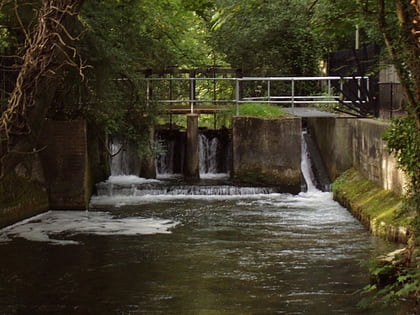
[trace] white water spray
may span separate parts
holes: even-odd
[[[307,146],[304,135],[307,132],[303,130],[302,135],[302,139],[301,160],[301,170],[307,186],[307,192],[314,192],[319,191],[316,187],[313,181],[314,176],[313,172],[311,168],[311,163],[309,154],[307,148]]]

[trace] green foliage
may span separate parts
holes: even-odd
[[[326,53],[338,50],[353,48],[355,47],[355,38],[356,26],[358,26],[360,35],[360,45],[376,43],[382,43],[382,35],[380,34],[376,23],[375,12],[377,5],[375,0],[360,1],[348,0],[341,0],[339,3],[334,0],[328,0],[324,1],[318,1],[313,7],[311,13],[311,23],[313,34]]]
[[[78,51],[89,67],[85,72],[85,78],[83,82],[76,71],[68,71],[65,80],[70,83],[62,86],[54,107],[50,110],[49,117],[55,119],[73,119],[82,117],[88,120],[95,128],[108,134],[117,134],[147,146],[149,127],[155,123],[161,109],[154,102],[146,100],[144,82],[137,79],[142,75],[139,70],[149,69],[160,70],[170,66],[187,67],[199,67],[209,63],[209,49],[205,42],[204,21],[194,12],[207,9],[210,2],[187,0],[164,1],[140,0],[126,1],[110,0],[92,0],[84,3],[80,16],[80,31],[84,31],[84,35],[78,44]],[[156,87],[153,93],[160,93]]]
[[[274,118],[281,117],[285,115],[285,113],[279,106],[261,103],[244,103],[239,105],[239,116],[250,116],[268,118]]]
[[[1,23],[0,25],[0,54],[4,54],[6,49],[9,47],[9,43],[8,36],[9,38],[9,33],[7,29],[1,26]],[[2,16],[0,12],[0,21],[2,18]]]
[[[393,119],[391,126],[384,135],[384,138],[387,142],[389,151],[394,154],[397,158],[400,166],[413,181],[413,187],[420,183],[420,141],[415,120],[411,117],[405,117],[401,118]]]
[[[420,301],[419,291],[420,283],[420,270],[416,268],[408,268],[404,266],[398,266],[398,260],[402,258],[397,255],[391,263],[385,263],[375,260],[371,260],[369,270],[371,277],[371,283],[358,292],[363,296],[357,306],[364,309],[386,309],[393,308],[395,311],[411,313]]]
[[[398,161],[399,167],[407,174],[409,181],[408,192],[401,215],[408,215],[412,214],[417,216],[417,221],[420,214],[420,141],[416,123],[413,117],[409,116],[406,117],[394,119],[390,127],[382,137],[387,141],[388,150],[395,155]],[[420,230],[418,224],[414,226],[414,228],[416,235],[420,235]]]
[[[312,36],[309,21],[309,14],[305,1],[290,0],[274,1],[269,2],[261,0],[247,1],[243,0],[229,1],[222,1],[213,17],[213,30],[211,39],[215,48],[226,56],[226,60],[234,67],[241,68],[247,76],[277,76],[286,75],[290,76],[307,75],[313,75],[318,73],[318,46]]]

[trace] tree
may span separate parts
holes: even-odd
[[[32,8],[35,8],[35,22],[24,25],[19,13],[20,7],[18,1],[1,1],[1,9],[10,4],[16,13],[16,18],[19,23],[21,32],[24,36],[24,44],[21,48],[23,54],[17,58],[20,59],[19,71],[14,88],[9,97],[6,108],[2,113],[0,119],[0,177],[12,171],[21,160],[22,155],[29,154],[37,149],[36,145],[38,136],[47,111],[53,99],[55,90],[60,83],[64,67],[68,65],[76,67],[81,71],[83,67],[83,63],[78,63],[76,51],[70,44],[76,40],[77,35],[70,33],[71,25],[73,25],[82,1],[49,0],[44,0],[39,3],[32,3]]]
[[[86,81],[77,83],[77,74],[68,74],[74,84],[65,85],[60,91],[60,96],[49,114],[52,119],[67,119],[77,117],[82,117],[88,120],[91,126],[108,134],[118,134],[141,143],[147,142],[148,128],[154,122],[158,109],[146,101],[146,95],[140,93],[142,83],[136,79],[144,75],[139,70],[149,69],[160,70],[173,66],[184,68],[199,67],[209,63],[209,48],[205,41],[206,35],[202,18],[196,14],[194,10],[200,10],[204,4],[190,0],[161,1],[143,0],[120,1],[114,0],[91,0],[83,5],[80,15],[85,31],[83,38],[77,43],[78,51],[90,67],[86,72]]]
[[[319,54],[318,47],[312,36],[309,20],[310,19],[307,1],[285,1],[270,1],[260,0],[246,1],[242,0],[230,1],[223,1],[214,16],[212,40],[216,48],[226,55],[226,60],[234,67],[241,68],[246,75],[273,76],[290,76],[313,75],[318,74],[318,68]]]
[[[379,28],[383,35],[385,43],[389,53],[390,59],[397,71],[401,84],[404,96],[407,103],[407,110],[411,116],[415,119],[418,134],[420,135],[420,46],[418,36],[415,32],[416,27],[415,23],[418,19],[420,12],[419,3],[415,1],[411,1],[395,0],[391,3],[382,0],[378,0],[378,22]],[[391,15],[389,12],[395,12]]]

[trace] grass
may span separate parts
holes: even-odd
[[[244,103],[239,105],[239,116],[250,116],[262,118],[276,118],[283,117],[287,115],[279,106],[261,103]],[[199,127],[206,127],[210,129],[219,129],[222,127],[231,128],[232,117],[236,115],[236,106],[232,106],[232,108],[219,112],[215,115],[211,114],[199,114]],[[162,125],[171,123],[181,127],[186,128],[186,115],[172,115],[171,121],[168,115],[161,115],[158,119],[158,124]]]
[[[239,116],[249,116],[265,118],[276,118],[281,117],[286,115],[286,114],[279,106],[267,104],[259,103],[244,103],[240,105],[239,110]]]

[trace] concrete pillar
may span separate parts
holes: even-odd
[[[154,139],[155,130],[153,126],[152,126],[150,127],[149,128],[149,136],[148,143],[149,147],[146,149],[141,158],[141,161],[140,176],[146,178],[152,179],[156,178],[156,167],[155,165],[156,157],[153,151]]]
[[[184,177],[188,180],[192,180],[199,179],[199,159],[198,136],[198,114],[187,114],[187,126],[186,143],[184,165]]]

